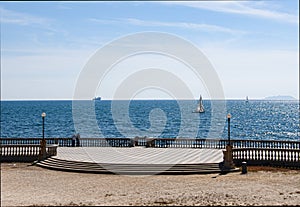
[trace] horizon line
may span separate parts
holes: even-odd
[[[148,98],[134,99],[103,99],[103,98],[98,102],[105,101],[161,101],[159,100],[165,101],[163,100],[172,101],[181,101],[198,100],[198,98],[192,99],[176,99],[160,98],[156,98],[152,99]],[[88,99],[1,99],[0,101],[94,101],[96,100]],[[300,98],[296,98],[292,97],[295,99],[282,99],[262,98],[257,98],[249,99],[248,97],[248,101],[292,101],[300,101]],[[203,98],[203,100],[214,100],[218,101],[218,100],[222,101],[233,100],[237,100],[246,101],[246,99],[244,98],[232,98],[218,99],[214,98],[214,99]]]

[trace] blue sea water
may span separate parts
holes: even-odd
[[[252,100],[247,103],[243,100],[230,100],[224,101],[225,107],[223,111],[215,110],[218,104],[214,104],[214,101],[204,100],[205,113],[193,113],[197,105],[197,101],[189,100],[146,100],[116,101],[102,100],[100,101],[77,101],[77,109],[72,101],[1,101],[1,138],[15,137],[16,138],[37,138],[42,137],[42,112],[46,112],[45,123],[45,137],[70,137],[75,133],[80,133],[82,138],[87,137],[103,137],[108,138],[144,136],[150,137],[173,138],[181,137],[194,138],[220,138],[227,139],[229,125],[231,139],[277,140],[283,140],[300,141],[299,101],[276,101]],[[230,124],[228,122],[227,117],[227,113],[231,114]]]

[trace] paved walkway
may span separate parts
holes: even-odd
[[[58,149],[57,156],[53,157],[63,160],[76,161],[87,162],[100,163],[123,164],[188,164],[211,163],[219,163],[223,161],[223,156],[222,149],[208,149],[174,148],[156,148],[134,147],[129,148],[111,147],[59,147]]]

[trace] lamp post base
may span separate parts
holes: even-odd
[[[40,161],[45,159],[46,157],[46,139],[42,139],[40,142],[40,146],[39,159]]]
[[[225,172],[232,171],[236,171],[240,169],[238,168],[236,168],[234,164],[233,159],[232,146],[227,144],[225,152],[224,150],[223,153],[223,166],[221,168],[222,171]]]

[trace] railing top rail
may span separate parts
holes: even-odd
[[[40,147],[40,144],[2,144],[1,147]],[[60,145],[54,144],[47,144],[46,147],[57,147]]]
[[[33,139],[35,140],[40,139],[44,139],[40,137],[27,137],[29,138],[25,137],[12,137],[6,138],[0,137],[0,140],[5,140],[5,139],[7,140],[12,139],[12,140],[16,139],[20,140],[18,139]],[[47,139],[69,139],[72,137],[46,137],[48,138],[44,138]]]
[[[60,145],[56,144],[47,144],[46,147],[58,147]]]
[[[119,138],[113,138],[115,137],[107,138],[91,138],[93,137],[86,138],[82,137],[81,140],[106,140],[111,139],[120,140],[124,139],[125,140],[133,139],[144,140],[151,139],[160,140],[164,140],[183,141],[187,141],[191,140],[192,141],[196,140],[211,141],[227,141],[227,139],[221,138],[186,138],[182,137],[174,138],[159,138],[147,137],[143,137],[125,138],[127,137]],[[275,143],[273,142],[282,143],[300,143],[300,139],[299,141],[295,140],[263,140],[243,139],[232,139],[232,137],[230,141],[233,143],[240,142],[254,142],[259,143],[263,142],[268,143]],[[6,138],[0,137],[0,140],[41,140],[42,138],[35,137],[25,138],[20,138],[14,137]],[[57,139],[62,140],[67,139],[65,140],[72,139],[71,137],[49,137],[44,139],[49,140]]]
[[[38,144],[2,144],[1,147],[40,147],[40,145]]]
[[[285,151],[296,152],[300,152],[300,149],[296,149],[282,148],[254,148],[246,147],[244,148],[233,148],[233,151],[246,151],[250,150],[253,151],[257,150],[272,151]]]

